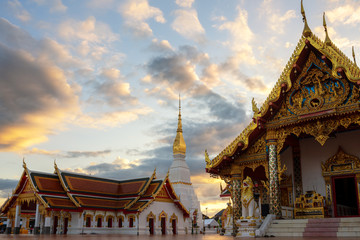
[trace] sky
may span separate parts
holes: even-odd
[[[22,161],[24,157],[29,170],[53,172],[55,159],[59,169],[110,178],[125,179],[150,176],[156,166],[158,177],[164,177],[172,162],[172,145],[176,135],[179,93],[181,98],[184,139],[187,145],[186,161],[191,171],[193,185],[201,203],[202,211],[211,216],[226,206],[227,199],[219,199],[221,180],[212,178],[205,171],[204,150],[208,150],[210,157],[214,157],[234,139],[246,126],[252,117],[251,102],[253,97],[260,106],[279,77],[301,36],[303,25],[299,0],[237,0],[88,0],[5,0],[0,3],[0,205],[11,193],[23,172]],[[360,56],[360,0],[303,0],[309,27],[320,39],[324,39],[322,16],[325,11],[330,39],[352,60],[351,47],[355,47],[356,54]]]

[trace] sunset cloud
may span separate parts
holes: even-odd
[[[184,37],[195,41],[201,43],[205,42],[206,38],[205,37],[205,31],[200,22],[198,18],[198,15],[196,10],[192,9],[181,9],[175,11],[175,19],[172,24],[172,28],[177,32]]]
[[[118,10],[121,14],[125,20],[125,26],[130,29],[131,29],[133,34],[138,37],[147,37],[152,35],[152,29],[146,21],[150,19],[154,19],[157,23],[165,23],[166,21],[161,10],[158,8],[150,6],[147,0],[129,0],[123,4],[119,6]]]

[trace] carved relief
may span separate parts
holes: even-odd
[[[340,146],[338,151],[333,157],[329,158],[326,162],[321,164],[323,176],[344,174],[351,172],[360,172],[360,160],[358,157],[347,154],[343,151],[341,147]]]

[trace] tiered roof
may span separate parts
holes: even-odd
[[[55,173],[53,174],[34,171],[29,170],[24,163],[24,171],[18,185],[13,194],[4,204],[1,208],[1,213],[6,213],[16,202],[19,195],[23,193],[25,186],[29,184],[35,197],[40,200],[47,209],[56,210],[64,210],[77,211],[85,209],[104,210],[111,210],[129,212],[140,212],[148,206],[152,202],[156,200],[161,191],[167,191],[167,200],[178,206],[183,212],[186,217],[189,213],[179,200],[168,178],[168,173],[164,179],[156,179],[156,171],[149,177],[125,180],[117,180],[97,177],[69,172],[60,170],[55,163]]]

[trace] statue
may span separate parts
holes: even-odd
[[[259,210],[258,208],[258,204],[255,202],[254,197],[253,189],[254,185],[252,180],[248,175],[245,180],[244,179],[241,188],[241,192],[242,212],[242,219],[247,218],[247,219],[255,217],[259,217],[258,215]]]

